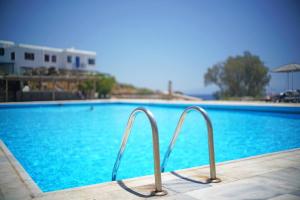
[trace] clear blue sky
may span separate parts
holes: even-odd
[[[166,90],[168,80],[172,80],[176,90],[192,93],[212,93],[216,87],[204,87],[203,76],[207,68],[218,62],[223,61],[229,56],[240,54],[247,50],[254,54],[259,55],[268,67],[272,68],[285,64],[295,62],[300,63],[300,1],[282,0],[221,1],[181,0],[123,0],[118,1],[66,0],[35,0],[18,1],[12,0],[0,0],[0,39],[24,43],[64,48],[73,47],[97,52],[97,64],[99,71],[112,74],[120,81],[154,89]],[[274,74],[267,91],[278,91],[287,88],[286,74]],[[300,72],[294,75],[294,85],[300,88]]]

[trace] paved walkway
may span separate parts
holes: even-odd
[[[144,198],[167,200],[175,199],[186,200],[186,199],[193,200],[207,200],[252,199],[289,200],[300,199],[300,149],[272,154],[234,161],[222,163],[217,165],[217,176],[222,179],[222,182],[208,184],[203,181],[209,173],[209,167],[199,167],[162,174],[163,187],[169,194],[162,197],[151,197],[150,192],[153,188],[153,176],[148,176],[139,178],[129,179],[123,181],[106,183],[83,187],[53,192],[42,193],[6,148],[2,144],[0,150],[0,200],[66,200],[70,199],[75,200],[123,199],[146,199]]]

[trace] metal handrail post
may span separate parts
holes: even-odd
[[[182,127],[182,126],[187,114],[188,113],[193,110],[197,111],[202,114],[206,122],[207,129],[208,135],[208,145],[209,153],[210,173],[210,182],[220,182],[220,178],[219,180],[216,176],[215,158],[214,153],[213,130],[213,129],[211,121],[206,111],[202,108],[198,106],[193,106],[186,108],[183,112],[176,127],[175,132],[172,138],[167,151],[164,157],[161,169],[163,173],[164,172],[166,164],[173,149],[178,136]]]
[[[130,135],[133,123],[137,114],[142,112],[145,113],[149,120],[151,125],[152,133],[153,148],[154,166],[155,187],[155,191],[151,194],[158,196],[166,195],[167,193],[168,192],[162,190],[161,176],[160,163],[159,142],[158,130],[156,122],[152,113],[146,109],[141,107],[139,107],[134,110],[131,114],[128,121],[122,140],[120,148],[115,162],[112,174],[112,181],[116,180],[117,173],[120,163],[122,157],[125,150],[129,135]]]

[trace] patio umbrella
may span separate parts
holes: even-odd
[[[272,72],[279,73],[287,73],[288,75],[288,90],[289,88],[289,73],[292,73],[292,91],[293,89],[293,72],[295,72],[300,71],[300,64],[286,64],[288,65],[284,65],[272,70]]]

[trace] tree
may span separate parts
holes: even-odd
[[[96,83],[96,90],[100,95],[107,96],[111,92],[113,87],[116,83],[115,77],[104,74],[101,74],[96,76],[98,76],[98,79]]]
[[[93,96],[93,92],[96,92],[92,90],[95,88],[94,87],[94,80],[90,79],[89,79],[87,80],[86,80],[80,83],[78,90],[79,89],[82,93],[83,91],[83,95],[87,98],[92,98]]]
[[[115,78],[109,75],[103,74],[97,74],[99,75],[95,75],[91,76],[91,79],[86,80],[82,82],[79,86],[79,89],[84,92],[85,95],[89,98],[93,97],[94,87],[95,86],[96,93],[97,91],[99,95],[102,96],[106,97],[111,91],[116,82]]]
[[[255,97],[262,96],[265,92],[265,86],[269,83],[270,79],[270,75],[268,75],[268,69],[260,59],[257,55],[253,55],[249,52],[244,52],[244,55],[240,56],[232,57],[228,57],[225,62],[216,64],[209,68],[204,77],[205,85],[214,84],[218,86],[220,90],[215,94],[218,98],[235,97],[239,97],[248,96]]]

